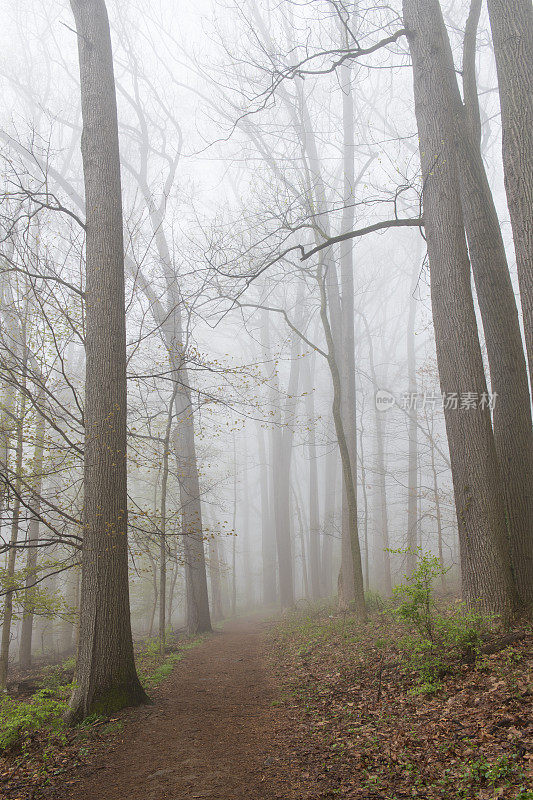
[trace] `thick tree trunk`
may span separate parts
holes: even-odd
[[[530,378],[533,387],[533,93],[531,89],[533,70],[533,9],[531,0],[488,0],[488,6],[497,71],[502,121],[502,139],[505,186],[514,240]]]
[[[471,603],[480,600],[487,610],[509,615],[516,603],[506,543],[505,507],[489,409],[478,401],[487,391],[470,282],[470,266],[465,238],[453,138],[454,121],[449,114],[451,92],[450,83],[455,77],[449,41],[443,35],[442,14],[438,0],[403,0],[404,17],[413,63],[415,106],[418,128],[424,189],[424,216],[430,267],[432,306],[441,389],[446,398],[459,397],[457,408],[453,402],[445,402],[445,417],[448,437],[461,549],[464,595]],[[478,400],[473,407],[461,408],[461,399],[471,392]]]
[[[127,401],[123,226],[117,112],[109,21],[104,0],[71,0],[78,36],[83,125],[82,144],[86,208],[86,347],[84,513],[80,630],[75,689],[71,699],[68,719],[74,723],[92,713],[107,714],[119,708],[144,702],[147,698],[136,673],[131,632],[128,574],[127,513]]]
[[[475,69],[476,36],[481,0],[473,0],[465,34],[463,65],[464,109],[456,81],[451,81],[453,109],[457,121],[456,138],[463,213],[470,257],[484,330],[492,391],[496,398],[493,414],[494,438],[505,494],[511,563],[520,601],[524,608],[533,608],[533,433],[527,368],[523,349],[518,312],[510,276],[501,229],[480,150],[481,131]]]

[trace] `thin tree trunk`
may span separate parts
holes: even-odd
[[[354,582],[354,603],[356,614],[361,619],[365,619],[366,613],[364,594],[364,586],[358,530],[356,487],[351,464],[350,455],[343,422],[341,404],[342,391],[341,376],[336,358],[336,354],[332,331],[327,311],[327,301],[326,288],[321,264],[318,269],[317,277],[320,291],[320,314],[325,335],[327,348],[327,359],[332,380],[333,392],[332,412],[341,458],[344,485],[346,489],[349,520],[351,554]]]
[[[275,467],[273,474],[273,494],[280,600],[282,608],[291,608],[294,604],[294,592],[290,527],[290,479],[292,455],[293,429],[300,373],[300,359],[298,355],[299,337],[292,331],[291,340],[291,352],[289,378],[286,392],[287,398],[282,414],[279,404],[280,400],[277,396],[277,377],[274,373],[271,379],[273,386],[271,401],[275,413],[272,431],[272,462]],[[268,361],[272,362],[268,324],[266,315],[262,327],[262,345]],[[301,309],[303,297],[301,283],[299,284],[297,299],[297,307]]]
[[[211,631],[203,534],[200,486],[194,438],[194,422],[190,389],[187,387],[176,394],[176,415],[178,422],[174,437],[174,447],[177,463],[182,519],[182,534],[184,543],[187,602],[187,629],[190,636]],[[182,368],[177,379],[187,380],[187,371]]]
[[[272,528],[271,507],[269,500],[269,471],[266,459],[265,437],[261,426],[258,422],[256,426],[257,434],[259,461],[259,473],[261,508],[261,543],[263,588],[262,592],[263,604],[267,606],[274,605],[276,598],[275,548]]]
[[[342,382],[341,409],[354,482],[357,483],[357,441],[355,367],[353,247],[353,241],[347,241],[340,244],[339,253],[341,296],[341,324],[342,356],[341,378]],[[344,61],[339,70],[342,98],[343,140],[343,208],[341,226],[342,231],[353,230],[355,217],[355,141],[354,118],[355,113],[352,80],[352,63]],[[354,582],[352,561],[347,493],[344,487],[343,494],[342,539],[342,578],[341,582],[345,605],[353,601]],[[348,47],[348,39],[345,26],[341,26],[344,46]]]
[[[15,498],[14,498],[6,577],[7,590],[5,594],[5,600],[0,647],[0,690],[5,689],[8,671],[11,630],[13,611],[14,582],[19,528],[21,501],[20,496],[22,489],[22,467],[24,443],[24,423],[26,411],[26,376],[27,354],[25,328],[24,324],[22,346],[23,350],[22,361],[22,374],[20,400],[17,422],[17,432],[14,473]]]
[[[242,545],[243,563],[245,594],[245,603],[248,608],[252,607],[254,602],[253,591],[252,561],[251,556],[249,521],[250,517],[248,483],[248,463],[246,443],[246,431],[243,443],[243,466],[241,482],[242,484],[242,534],[241,539]]]
[[[386,422],[383,416],[384,412],[379,409],[374,402],[375,435],[379,517],[378,528],[379,543],[378,548],[378,582],[379,588],[388,598],[392,592],[392,585],[389,546],[388,515],[387,500],[385,448],[385,438],[384,429]],[[370,374],[375,391],[380,388],[375,366],[373,340],[367,320],[364,314],[360,314],[365,328],[369,350]]]
[[[305,542],[305,526],[301,506],[297,494],[293,486],[293,495],[297,514],[299,535],[301,551],[302,567],[302,581],[305,600],[310,600],[309,582],[308,577],[307,560]]]
[[[407,521],[407,573],[412,573],[416,566],[417,536],[417,520],[418,458],[418,425],[417,386],[415,336],[416,313],[417,307],[415,294],[419,275],[419,265],[417,259],[414,266],[410,287],[409,308],[407,330],[408,395],[412,400],[410,404],[408,420],[408,498]]]
[[[361,483],[363,498],[363,538],[365,551],[364,554],[364,582],[365,590],[368,591],[370,587],[369,570],[369,552],[368,529],[368,516],[369,512],[368,505],[368,496],[366,482],[366,470],[363,443],[363,426],[361,421],[360,441],[359,448],[359,460],[361,467]]]
[[[438,480],[435,462],[435,448],[430,445],[431,462],[431,466],[433,481],[433,491],[437,529],[438,554],[441,571],[441,588],[444,593],[446,590],[446,575],[444,569],[443,540],[442,529],[442,523],[439,492]]]
[[[318,474],[316,445],[314,391],[313,379],[315,363],[315,357],[313,353],[309,358],[312,362],[307,365],[306,407],[308,419],[308,449],[309,471],[309,558],[311,599],[316,600],[320,597],[320,520],[318,486]]]
[[[166,532],[167,510],[167,494],[169,467],[170,441],[174,407],[176,387],[170,401],[164,440],[163,443],[163,465],[161,485],[160,516],[161,514],[160,531],[160,568],[159,591],[159,632],[160,652],[164,655],[165,649],[167,576],[167,549]]]
[[[209,569],[210,577],[213,615],[214,619],[218,621],[222,620],[224,616],[222,601],[222,592],[220,570],[220,563],[218,543],[218,537],[216,531],[213,531],[209,538]]]
[[[28,550],[26,565],[25,590],[23,605],[24,611],[22,622],[19,655],[19,663],[22,668],[30,668],[31,662],[33,623],[34,619],[32,597],[32,587],[35,583],[37,575],[37,562],[39,531],[39,516],[40,512],[44,457],[44,438],[46,425],[45,418],[37,412],[35,435],[35,446],[32,469],[33,474],[31,479],[32,487],[35,491],[32,506],[34,513],[29,523],[27,540]],[[41,393],[36,403],[39,409],[44,399]]]
[[[232,616],[236,616],[237,598],[236,569],[236,543],[237,533],[236,529],[237,517],[237,464],[236,443],[235,432],[233,435],[233,465],[234,469],[233,492],[233,509],[232,532],[232,581],[231,602]]]
[[[333,543],[335,535],[335,510],[336,490],[338,471],[338,448],[333,446],[326,456],[325,466],[324,495],[324,505],[321,564],[321,576],[322,596],[329,597],[333,594],[332,580],[333,572],[332,556],[333,552]]]
[[[166,198],[171,189],[177,161],[173,163],[165,185],[163,202],[157,207],[147,181],[150,145],[146,123],[142,108],[137,104],[142,139],[140,151],[141,159],[141,170],[136,176],[148,209],[156,246],[163,271],[166,287],[166,309],[155,293],[151,284],[135,264],[131,264],[131,270],[150,303],[152,313],[167,349],[175,392],[175,402],[177,425],[174,441],[175,456],[178,463],[178,479],[182,512],[182,533],[184,540],[187,605],[186,627],[190,635],[211,631],[203,534],[202,511],[194,428],[194,412],[187,368],[182,313],[183,304],[177,280],[176,272],[165,232],[164,213]]]
[[[157,575],[158,571],[156,562],[149,551],[147,551],[147,556],[152,569],[152,576],[153,598],[152,607],[148,632],[148,638],[152,637],[159,595]]]

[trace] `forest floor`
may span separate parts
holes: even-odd
[[[48,763],[40,755],[41,780],[31,750],[7,754],[0,768],[0,797],[12,800],[47,798],[72,800],[333,800],[338,797],[356,800],[498,800],[532,800],[533,748],[533,639],[530,628],[520,631],[509,644],[466,663],[451,661],[441,677],[430,683],[408,664],[398,645],[402,632],[388,615],[375,612],[363,627],[350,616],[327,609],[306,609],[269,622],[258,618],[228,621],[222,630],[187,646],[187,651],[163,670],[168,677],[150,692],[154,705],[124,711],[111,720],[93,722],[86,737],[77,730],[50,744]]]
[[[180,800],[208,797],[212,800],[272,800],[291,797],[285,773],[271,769],[278,761],[275,742],[287,726],[286,714],[278,705],[279,692],[272,673],[265,667],[264,646],[265,622],[253,619],[232,621],[190,649],[160,686],[149,691],[154,705],[124,711],[91,732],[86,739],[75,733],[62,747],[58,741],[50,747],[50,768],[43,773],[43,779],[16,766],[22,755],[16,752],[11,760],[5,759],[5,772],[0,775],[0,798],[59,798],[66,800]]]

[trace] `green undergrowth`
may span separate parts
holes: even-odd
[[[390,601],[373,594],[367,598],[368,619],[361,624],[352,613],[340,613],[335,607],[303,609],[287,614],[270,629],[267,643],[270,661],[282,687],[276,705],[299,709],[299,727],[287,749],[295,779],[300,781],[302,800],[318,797],[395,800],[412,796],[426,800],[533,800],[532,768],[533,764],[533,638],[528,625],[510,635],[500,630],[498,621],[458,603],[441,604],[433,595],[432,585],[439,568],[431,556],[421,556],[415,573],[404,581]]]

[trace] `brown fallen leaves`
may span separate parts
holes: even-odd
[[[271,664],[284,688],[284,702],[290,707],[293,723],[278,746],[283,767],[291,771],[295,796],[301,800],[323,800],[340,797],[361,800],[399,800],[407,797],[431,800],[496,800],[533,800],[533,746],[533,639],[530,628],[519,641],[491,655],[482,656],[473,664],[459,664],[442,679],[441,687],[431,694],[421,694],[395,643],[401,634],[394,619],[384,614],[375,615],[364,627],[347,617],[324,611],[319,614],[297,613],[272,629],[268,645]]]

